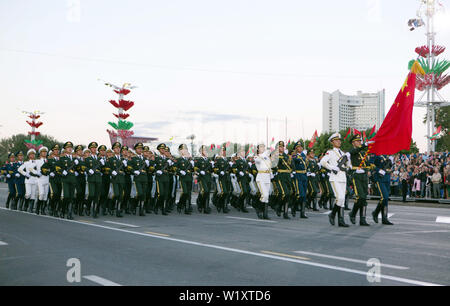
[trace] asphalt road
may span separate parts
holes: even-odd
[[[389,212],[394,226],[385,226],[368,221],[373,225],[365,228],[355,224],[348,228],[332,227],[328,221],[326,211],[308,212],[309,220],[283,220],[270,211],[271,221],[258,220],[253,210],[246,214],[233,210],[228,214],[219,214],[215,210],[209,215],[199,214],[194,207],[193,215],[185,215],[174,212],[168,216],[150,214],[144,217],[126,215],[122,218],[107,216],[96,219],[76,216],[73,221],[9,210],[4,208],[7,191],[2,184],[0,188],[0,285],[193,285],[197,286],[220,285],[232,286],[325,285],[361,285],[365,286],[408,285],[450,285],[450,208],[438,208],[396,206],[392,205]],[[380,262],[378,277],[368,278],[367,271],[378,268],[366,265],[368,260],[374,258]],[[74,276],[73,267],[79,267],[80,282],[69,282],[67,276]],[[66,265],[70,258],[79,260],[80,266]],[[374,204],[369,204],[368,213],[374,209]]]

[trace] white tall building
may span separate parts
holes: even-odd
[[[343,130],[350,128],[355,128],[361,131],[371,128],[376,124],[377,130],[381,125],[385,116],[385,89],[376,93],[363,93],[359,90],[356,96],[350,96],[342,94],[338,89],[334,93],[323,92],[323,115],[322,128],[323,132],[333,132]]]

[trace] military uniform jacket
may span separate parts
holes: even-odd
[[[281,178],[286,179],[286,178],[290,179],[290,175],[293,171],[293,167],[291,158],[287,155],[288,154],[283,153],[279,155],[279,157],[278,164],[276,168],[277,174],[278,172],[277,179]]]
[[[100,169],[102,165],[101,164],[97,156],[92,156],[91,154],[91,156],[85,159],[85,163],[87,176],[89,184],[90,183],[101,183],[101,173]],[[89,173],[90,169],[94,172],[93,174]]]
[[[61,176],[60,178],[61,172],[61,168],[62,167],[58,166],[58,160],[60,159],[56,160],[55,158],[49,158],[46,163],[44,163],[41,167],[41,173],[44,168],[46,173],[47,171],[49,176],[49,181],[52,183],[60,183],[61,181]],[[49,174],[53,173],[53,175]]]
[[[241,158],[240,158],[236,160],[232,167],[232,170],[238,179],[239,180],[247,178],[249,178],[249,166],[247,161]],[[245,175],[241,175],[240,173],[241,172]]]
[[[111,183],[116,184],[122,184],[125,182],[124,178],[125,172],[124,170],[125,166],[121,157],[119,156],[114,155],[113,157],[109,158],[106,164],[107,168],[110,169],[111,177]],[[113,174],[114,170],[116,173],[116,175]]]
[[[392,163],[390,159],[386,155],[382,155],[380,156],[376,156],[374,160],[375,168],[374,178],[376,182],[385,183],[390,183],[390,176],[392,165]],[[383,176],[380,172],[380,170],[384,171],[385,173]]]
[[[137,182],[141,182],[145,183],[148,182],[147,175],[147,167],[146,158],[142,155],[137,155],[132,158],[128,163],[128,167],[132,169],[132,174],[134,177],[134,181]],[[136,175],[135,171],[139,171],[139,175]]]
[[[85,179],[86,175],[86,169],[87,169],[85,160],[83,158],[79,157],[77,157],[78,165],[75,166],[75,170],[78,175],[77,178],[78,179],[80,180]]]
[[[155,159],[155,165],[154,163],[156,177],[158,180],[164,182],[169,181],[169,177],[168,172],[170,165],[169,159],[165,157],[161,156],[157,156]],[[159,174],[158,171],[159,171],[163,172]]]
[[[293,155],[292,160],[296,174],[300,175],[300,177],[305,178],[306,178],[307,170],[307,163],[306,156],[302,153],[298,154],[298,153]]]
[[[360,146],[362,147],[356,148],[355,147],[350,150],[351,158],[352,170],[355,171],[359,169],[360,168],[358,168],[362,161],[363,161],[365,152],[364,153],[366,147],[364,146]],[[368,170],[372,169],[372,168],[368,163],[367,161],[364,161],[360,170],[364,170],[366,174]]]
[[[9,183],[14,183],[16,178],[15,173],[16,175],[17,171],[16,163],[9,163],[5,164],[2,170],[5,176],[9,175],[9,179],[7,176],[6,178],[6,182]]]
[[[195,160],[195,162],[194,171],[198,173],[200,177],[211,178],[211,173],[213,172],[213,168],[209,159],[204,157],[197,157]],[[204,171],[205,173],[203,176],[200,171]]]
[[[320,162],[321,166],[331,171],[330,173],[329,180],[331,182],[341,182],[346,183],[347,181],[346,176],[346,172],[344,171],[339,170],[336,175],[332,170],[331,172],[332,168],[337,167],[339,161],[341,157],[345,155],[345,154],[341,149],[337,148],[333,148],[332,150],[328,150],[326,154],[327,155],[324,155]],[[346,166],[351,169],[351,164],[350,160],[348,160]]]
[[[183,157],[179,157],[181,158],[178,158],[175,164],[176,172],[180,179],[187,180],[192,180],[193,172],[193,167],[191,161],[187,158]],[[179,172],[183,171],[187,173],[184,175]]]
[[[75,178],[75,167],[74,158],[71,156],[63,156],[65,157],[61,157],[57,164],[61,168],[61,172],[62,174],[65,170],[67,172],[67,176],[62,175],[62,182],[71,182],[75,183],[76,179]]]
[[[36,168],[39,178],[38,176],[38,181],[43,184],[48,184],[49,182],[49,178],[48,176],[50,171],[47,168],[43,167],[45,168],[41,167],[47,162],[46,159],[42,158],[37,160],[36,161]]]
[[[273,175],[271,170],[272,162],[269,155],[269,151],[266,150],[266,151],[261,154],[255,156],[255,162],[254,167],[256,168],[257,172],[256,181],[264,182],[269,184]]]
[[[319,173],[319,168],[316,161],[313,159],[307,159],[307,174],[309,179],[315,179],[319,178],[317,176]]]
[[[229,172],[231,167],[227,159],[222,157],[220,157],[216,159],[213,170],[215,174],[219,175],[219,178],[225,178],[229,176]],[[220,173],[223,172],[223,174]]]

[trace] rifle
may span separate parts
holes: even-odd
[[[348,170],[346,165],[348,161],[348,159],[347,155],[343,155],[338,161],[338,163],[337,167],[342,171],[347,173]],[[336,173],[337,175],[338,171],[334,170],[332,170],[335,175]]]

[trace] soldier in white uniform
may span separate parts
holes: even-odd
[[[257,147],[257,154],[254,159],[255,161],[255,165],[258,171],[256,178],[256,182],[261,195],[260,200],[264,207],[263,212],[263,219],[269,220],[268,213],[268,206],[270,193],[271,183],[271,179],[273,178],[273,174],[271,168],[275,166],[278,162],[276,160],[274,166],[272,161],[277,158],[276,154],[271,157],[269,151],[265,149],[265,145],[260,143]]]
[[[46,147],[41,147],[38,152],[40,157],[36,162],[36,169],[38,177],[37,179],[38,195],[38,199],[36,209],[36,215],[41,213],[45,215],[45,204],[47,200],[49,191],[49,178],[48,173],[42,173],[45,172],[41,168],[43,164],[47,162],[47,158],[48,148]]]
[[[345,169],[351,169],[350,154],[344,152],[340,149],[341,145],[341,137],[339,133],[334,133],[329,139],[333,146],[333,149],[327,151],[326,155],[320,161],[321,166],[331,171],[330,174],[329,180],[336,198],[336,202],[331,213],[329,215],[329,220],[332,225],[334,225],[336,212],[338,213],[338,225],[341,227],[348,227],[344,220],[344,208],[346,191],[347,181]]]
[[[36,152],[33,148],[27,151],[27,156],[28,160],[18,168],[18,172],[22,175],[26,177],[25,182],[25,211],[27,211],[30,205],[30,212],[33,213],[34,203],[36,199],[37,191],[37,181],[38,175],[37,170],[37,165],[35,159],[34,161]]]

